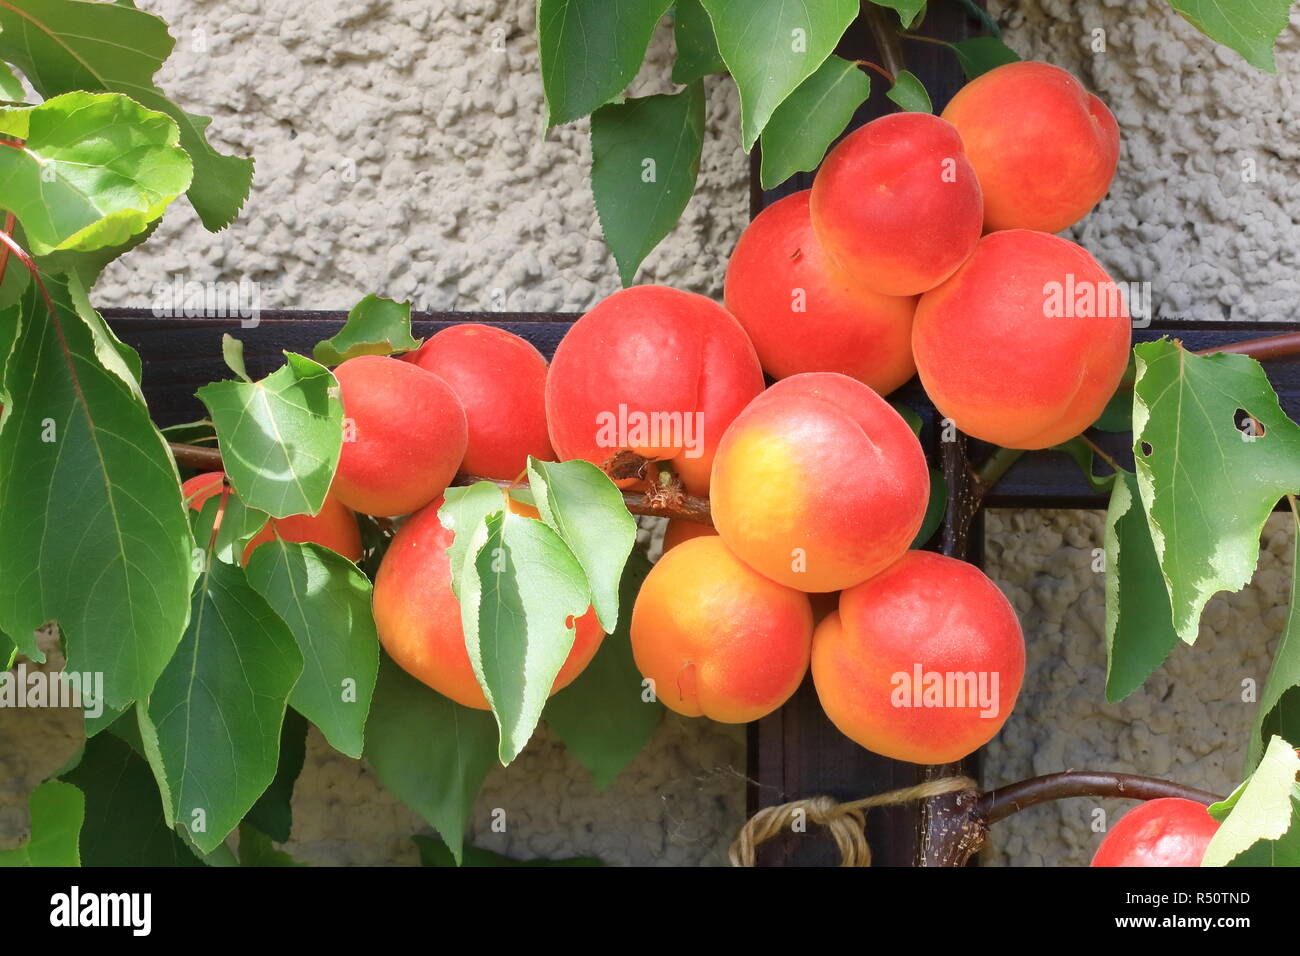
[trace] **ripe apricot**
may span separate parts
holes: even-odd
[[[972,252],[982,230],[983,212],[980,184],[965,154],[960,136],[950,123],[929,114],[906,112],[881,117],[850,133],[826,157],[811,187],[811,220],[818,237],[831,259],[856,282],[882,295],[909,296],[928,291],[950,276]]]
[[[638,286],[613,293],[575,323],[556,349],[547,383],[546,406],[552,444],[561,459],[584,459],[602,467],[623,451],[652,460],[669,460],[692,494],[706,494],[714,453],[724,430],[747,403],[763,389],[763,375],[754,349],[742,327],[725,309],[705,297],[660,286]]]
[[[714,463],[711,500],[714,525],[731,550],[754,569],[778,582],[808,592],[836,591],[863,581],[902,556],[920,528],[929,498],[929,476],[922,448],[910,427],[889,404],[861,382],[836,373],[803,373],[777,382],[747,407],[724,434]]]
[[[950,280],[921,298],[913,328],[913,349],[922,384],[939,411],[965,432],[991,443],[1019,449],[1042,449],[1077,436],[1097,419],[1119,384],[1128,362],[1132,325],[1120,289],[1087,251],[1072,242],[1041,232],[1014,229],[985,236],[968,262]]]
[[[286,541],[303,543],[308,542],[322,545],[353,561],[359,561],[363,552],[360,532],[354,513],[329,493],[317,515],[297,515],[271,519],[246,543],[241,562],[246,563],[253,550],[262,543],[273,540],[277,536]],[[182,496],[192,510],[201,512],[204,502],[224,489],[224,471],[213,471],[194,476],[182,483]]]
[[[1201,803],[1181,798],[1160,798],[1142,803],[1125,813],[1104,837],[1090,865],[1095,867],[1199,867],[1209,843],[1220,825]]]
[[[911,551],[886,570],[840,595],[839,611],[824,619],[814,634],[811,666],[816,689],[825,713],[840,731],[867,749],[893,759],[923,764],[940,764],[958,760],[993,739],[1011,713],[1023,679],[1026,649],[1015,611],[993,582],[971,564],[929,552]]]
[[[716,529],[709,525],[684,519],[670,519],[665,530],[663,542],[663,553],[684,542],[697,537],[712,536],[717,535]]]
[[[442,525],[437,513],[443,502],[440,497],[407,519],[394,537],[376,575],[371,605],[381,645],[396,663],[427,686],[465,706],[485,710],[489,706],[476,677],[465,644],[459,603],[453,591],[448,551],[455,535]],[[552,694],[571,683],[592,660],[605,635],[592,609],[574,623],[575,635],[573,646],[552,687]],[[531,508],[521,504],[509,510],[516,515]],[[534,520],[522,515],[514,520]]]
[[[1067,228],[1086,216],[1107,193],[1116,172],[1120,149],[1118,124],[1101,99],[1088,93],[1069,72],[1046,63],[1025,61],[1003,65],[985,73],[959,90],[941,115],[960,132],[970,162],[983,189],[985,228],[990,231],[1024,228],[1054,233]]]
[[[812,612],[807,595],[765,578],[734,557],[718,536],[704,536],[683,542],[664,555],[643,582],[631,615],[631,640],[636,665],[644,677],[654,682],[655,695],[670,709],[686,716],[706,716],[721,722],[740,723],[758,719],[780,707],[798,687],[807,671],[812,627]]]
[[[810,191],[804,190],[781,199],[762,211],[744,231],[728,264],[725,287],[725,305],[749,334],[765,372],[778,379],[803,372],[824,371],[839,372],[859,380],[884,396],[915,374],[910,341],[916,298],[880,295],[861,285],[830,262],[813,231],[809,210]]]
[[[339,383],[345,418],[345,435],[332,489],[340,501],[357,511],[382,517],[411,513],[441,495],[455,475],[465,454],[468,438],[466,414],[454,391],[437,375],[410,363],[387,357],[367,355],[346,360],[333,371]]]
[[[431,337],[419,349],[404,358],[443,379],[456,394],[465,410],[468,429],[468,444],[460,470],[468,474],[511,481],[525,470],[528,455],[541,460],[553,460],[545,413],[546,360],[530,342],[506,330],[478,324],[463,324],[444,329]]]

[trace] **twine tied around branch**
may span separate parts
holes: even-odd
[[[827,796],[812,797],[761,809],[744,824],[729,850],[729,859],[732,867],[754,867],[757,847],[783,832],[802,816],[828,830],[835,842],[842,858],[841,867],[865,867],[871,864],[871,852],[865,835],[866,811],[875,807],[899,805],[954,793],[979,791],[979,785],[969,777],[955,776],[931,781],[853,801],[840,803]]]

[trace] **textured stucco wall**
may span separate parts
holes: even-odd
[[[140,0],[171,22],[179,51],[160,76],[164,88],[193,111],[214,115],[212,142],[258,160],[253,194],[235,226],[214,236],[179,202],[150,243],[112,266],[94,295],[100,305],[148,305],[153,284],[181,270],[188,279],[253,279],[263,284],[263,307],[346,308],[368,291],[413,300],[422,309],[582,310],[618,286],[585,183],[589,157],[585,123],[542,136],[532,0],[327,0],[300,6],[252,0]],[[1015,49],[1069,67],[1108,101],[1123,127],[1125,145],[1116,186],[1101,208],[1073,233],[1121,279],[1152,282],[1160,314],[1198,318],[1289,319],[1297,296],[1299,44],[1294,28],[1279,50],[1279,75],[1268,78],[1202,38],[1158,0],[1020,0],[993,4]],[[988,568],[1024,617],[1030,664],[1021,705],[985,759],[988,784],[1084,765],[1169,776],[1221,791],[1235,780],[1252,708],[1239,703],[1242,678],[1263,679],[1286,611],[1290,555],[1285,521],[1270,527],[1257,579],[1244,594],[1212,601],[1198,646],[1180,649],[1143,690],[1118,706],[1103,704],[1102,579],[1090,569],[1102,528],[1097,513],[993,513],[988,520]],[[469,841],[518,856],[596,854],[612,862],[717,864],[744,813],[744,731],[670,716],[644,754],[603,794],[545,730],[510,769],[494,771],[475,810]],[[313,733],[296,797],[293,854],[313,864],[416,862],[409,836],[428,828],[387,793],[362,764],[338,757]],[[714,82],[700,188],[676,233],[650,257],[641,278],[715,295],[747,211],[746,163],[737,143],[735,91]],[[59,711],[0,712],[0,845],[9,845],[26,828],[25,794],[66,760],[78,744],[80,720]],[[1030,810],[997,827],[989,863],[1084,864],[1100,837],[1089,829],[1092,802],[1080,800]],[[672,43],[662,30],[638,93],[655,91],[665,75]],[[1095,57],[1087,47],[1095,26],[1106,29],[1108,53]],[[497,807],[507,810],[508,832],[492,834],[486,824]],[[1242,183],[1241,162],[1255,158],[1258,181]]]

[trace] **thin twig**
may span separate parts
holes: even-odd
[[[973,811],[976,818],[987,824],[995,823],[1019,811],[1038,804],[1070,797],[1085,796],[1147,800],[1169,797],[1182,798],[1205,804],[1217,802],[1223,798],[1212,793],[1165,780],[1128,774],[1092,771],[1067,771],[1028,779],[986,792],[976,801]]]
[[[1113,457],[1106,452],[1094,441],[1085,434],[1079,436],[1082,441],[1092,450],[1094,454],[1108,464],[1117,475],[1124,470]]]

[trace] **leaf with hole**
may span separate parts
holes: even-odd
[[[1170,597],[1176,631],[1184,642],[1194,643],[1203,607],[1217,591],[1237,591],[1250,580],[1258,559],[1260,533],[1274,506],[1284,494],[1300,491],[1300,428],[1286,416],[1260,364],[1247,356],[1228,354],[1200,356],[1188,352],[1178,343],[1165,339],[1138,345],[1134,413],[1134,452],[1139,487],[1157,556]],[[1235,419],[1241,409],[1258,422],[1264,433],[1253,436],[1239,430]]]

